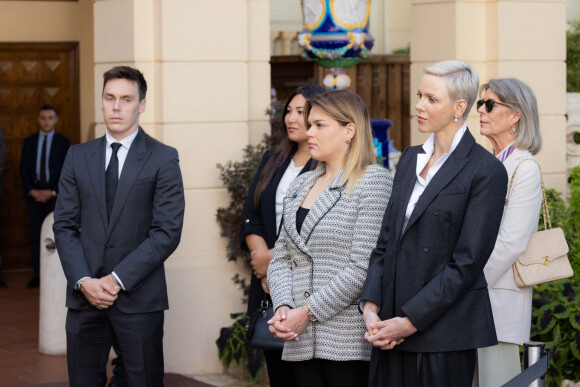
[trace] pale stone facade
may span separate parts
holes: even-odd
[[[221,326],[230,325],[229,313],[246,309],[240,302],[241,295],[230,279],[242,267],[225,261],[225,246],[215,219],[216,208],[227,205],[228,197],[218,178],[216,163],[239,159],[246,144],[255,142],[269,129],[264,112],[269,103],[269,80],[270,32],[301,29],[300,14],[297,21],[270,20],[270,6],[273,14],[280,3],[290,7],[290,0],[81,0],[74,2],[0,1],[0,41],[80,41],[81,139],[85,141],[104,134],[100,104],[103,72],[115,64],[131,64],[143,70],[149,84],[147,109],[140,122],[148,133],[179,150],[186,193],[186,215],[181,246],[166,263],[171,309],[166,313],[165,336],[166,369],[170,372],[193,374],[222,372],[215,344]],[[376,39],[374,53],[385,54],[411,43],[411,91],[414,95],[423,67],[438,60],[453,58],[466,60],[478,69],[482,81],[495,77],[515,76],[530,84],[538,98],[545,149],[538,155],[549,185],[564,191],[566,162],[565,85],[565,4],[563,0],[461,0],[373,0],[370,30]],[[478,115],[473,110],[468,123],[475,135],[479,131]],[[417,133],[412,107],[412,144],[420,143],[425,139]],[[489,146],[487,140],[479,138],[482,144]]]
[[[166,264],[171,309],[166,313],[165,338],[166,371],[185,373],[203,373],[222,372],[215,344],[220,327],[230,325],[229,313],[244,310],[240,302],[241,295],[230,279],[239,268],[225,259],[225,246],[215,219],[216,208],[227,205],[228,197],[218,178],[216,164],[241,158],[241,149],[249,142],[257,142],[268,128],[264,111],[269,102],[269,5],[267,0],[225,0],[209,2],[205,0],[118,0],[94,2],[95,38],[95,102],[99,104],[103,71],[119,63],[126,63],[142,69],[150,85],[147,110],[141,120],[142,126],[156,137],[179,150],[185,188],[186,212],[182,243]],[[96,113],[98,133],[104,133],[101,116]]]

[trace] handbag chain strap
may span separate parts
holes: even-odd
[[[523,162],[527,161],[531,161],[535,163],[540,170],[541,183],[542,197],[542,213],[543,217],[544,227],[547,230],[552,228],[551,220],[548,206],[546,197],[544,184],[542,171],[540,166],[535,159],[527,158],[520,161],[516,167],[511,177],[508,190],[508,194],[505,200],[505,206],[507,206],[513,183],[516,172],[519,167]]]

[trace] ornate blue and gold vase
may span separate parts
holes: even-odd
[[[326,76],[323,83],[328,89],[346,89],[350,84],[350,80],[343,69],[354,66],[361,59],[369,56],[375,40],[369,33],[369,23],[371,0],[302,0],[303,24],[303,29],[299,35],[299,42],[303,49],[302,55],[314,61],[324,67],[331,69],[331,73]]]

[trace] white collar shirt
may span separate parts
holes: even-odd
[[[122,169],[127,156],[129,150],[140,129],[138,128],[135,132],[121,140],[117,141],[106,132],[106,145],[105,166],[105,170],[107,169],[112,153],[111,144],[116,142],[121,144],[121,146],[117,152],[117,156],[119,164],[119,178],[121,175]]]
[[[410,217],[420,197],[430,182],[452,153],[456,148],[461,140],[467,129],[466,123],[455,133],[449,152],[443,154],[432,167],[428,171],[425,180],[420,175],[434,152],[434,146],[435,134],[432,134],[423,145],[423,150],[426,152],[417,154],[416,172],[416,181],[406,209],[405,218],[403,226],[403,230],[405,230]]]
[[[46,170],[45,168],[46,180],[47,182],[50,181],[50,170],[49,165],[50,155],[52,143],[54,136],[55,131],[54,129],[47,134],[39,130],[39,136],[37,146],[36,174],[37,180],[40,180],[40,176],[42,148],[45,137],[46,137],[46,157],[45,162]]]

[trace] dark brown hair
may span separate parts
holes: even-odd
[[[147,89],[147,84],[143,75],[142,72],[136,69],[129,66],[116,66],[105,72],[103,76],[104,80],[103,87],[103,91],[108,81],[115,79],[126,79],[137,83],[138,87],[139,95],[139,101],[145,100]]]
[[[43,105],[39,108],[39,112],[42,111],[49,110],[53,111],[57,116],[58,114],[54,106],[46,104],[44,105]]]
[[[262,193],[270,183],[274,175],[290,154],[296,151],[298,144],[289,139],[287,128],[285,122],[285,117],[288,111],[288,107],[292,100],[297,95],[301,95],[306,99],[314,95],[325,91],[325,89],[319,86],[304,86],[296,89],[287,100],[282,115],[282,139],[277,147],[264,167],[257,183],[254,195],[254,203],[255,207],[259,207],[259,201]],[[316,163],[311,163],[310,167],[313,169],[316,167]]]

